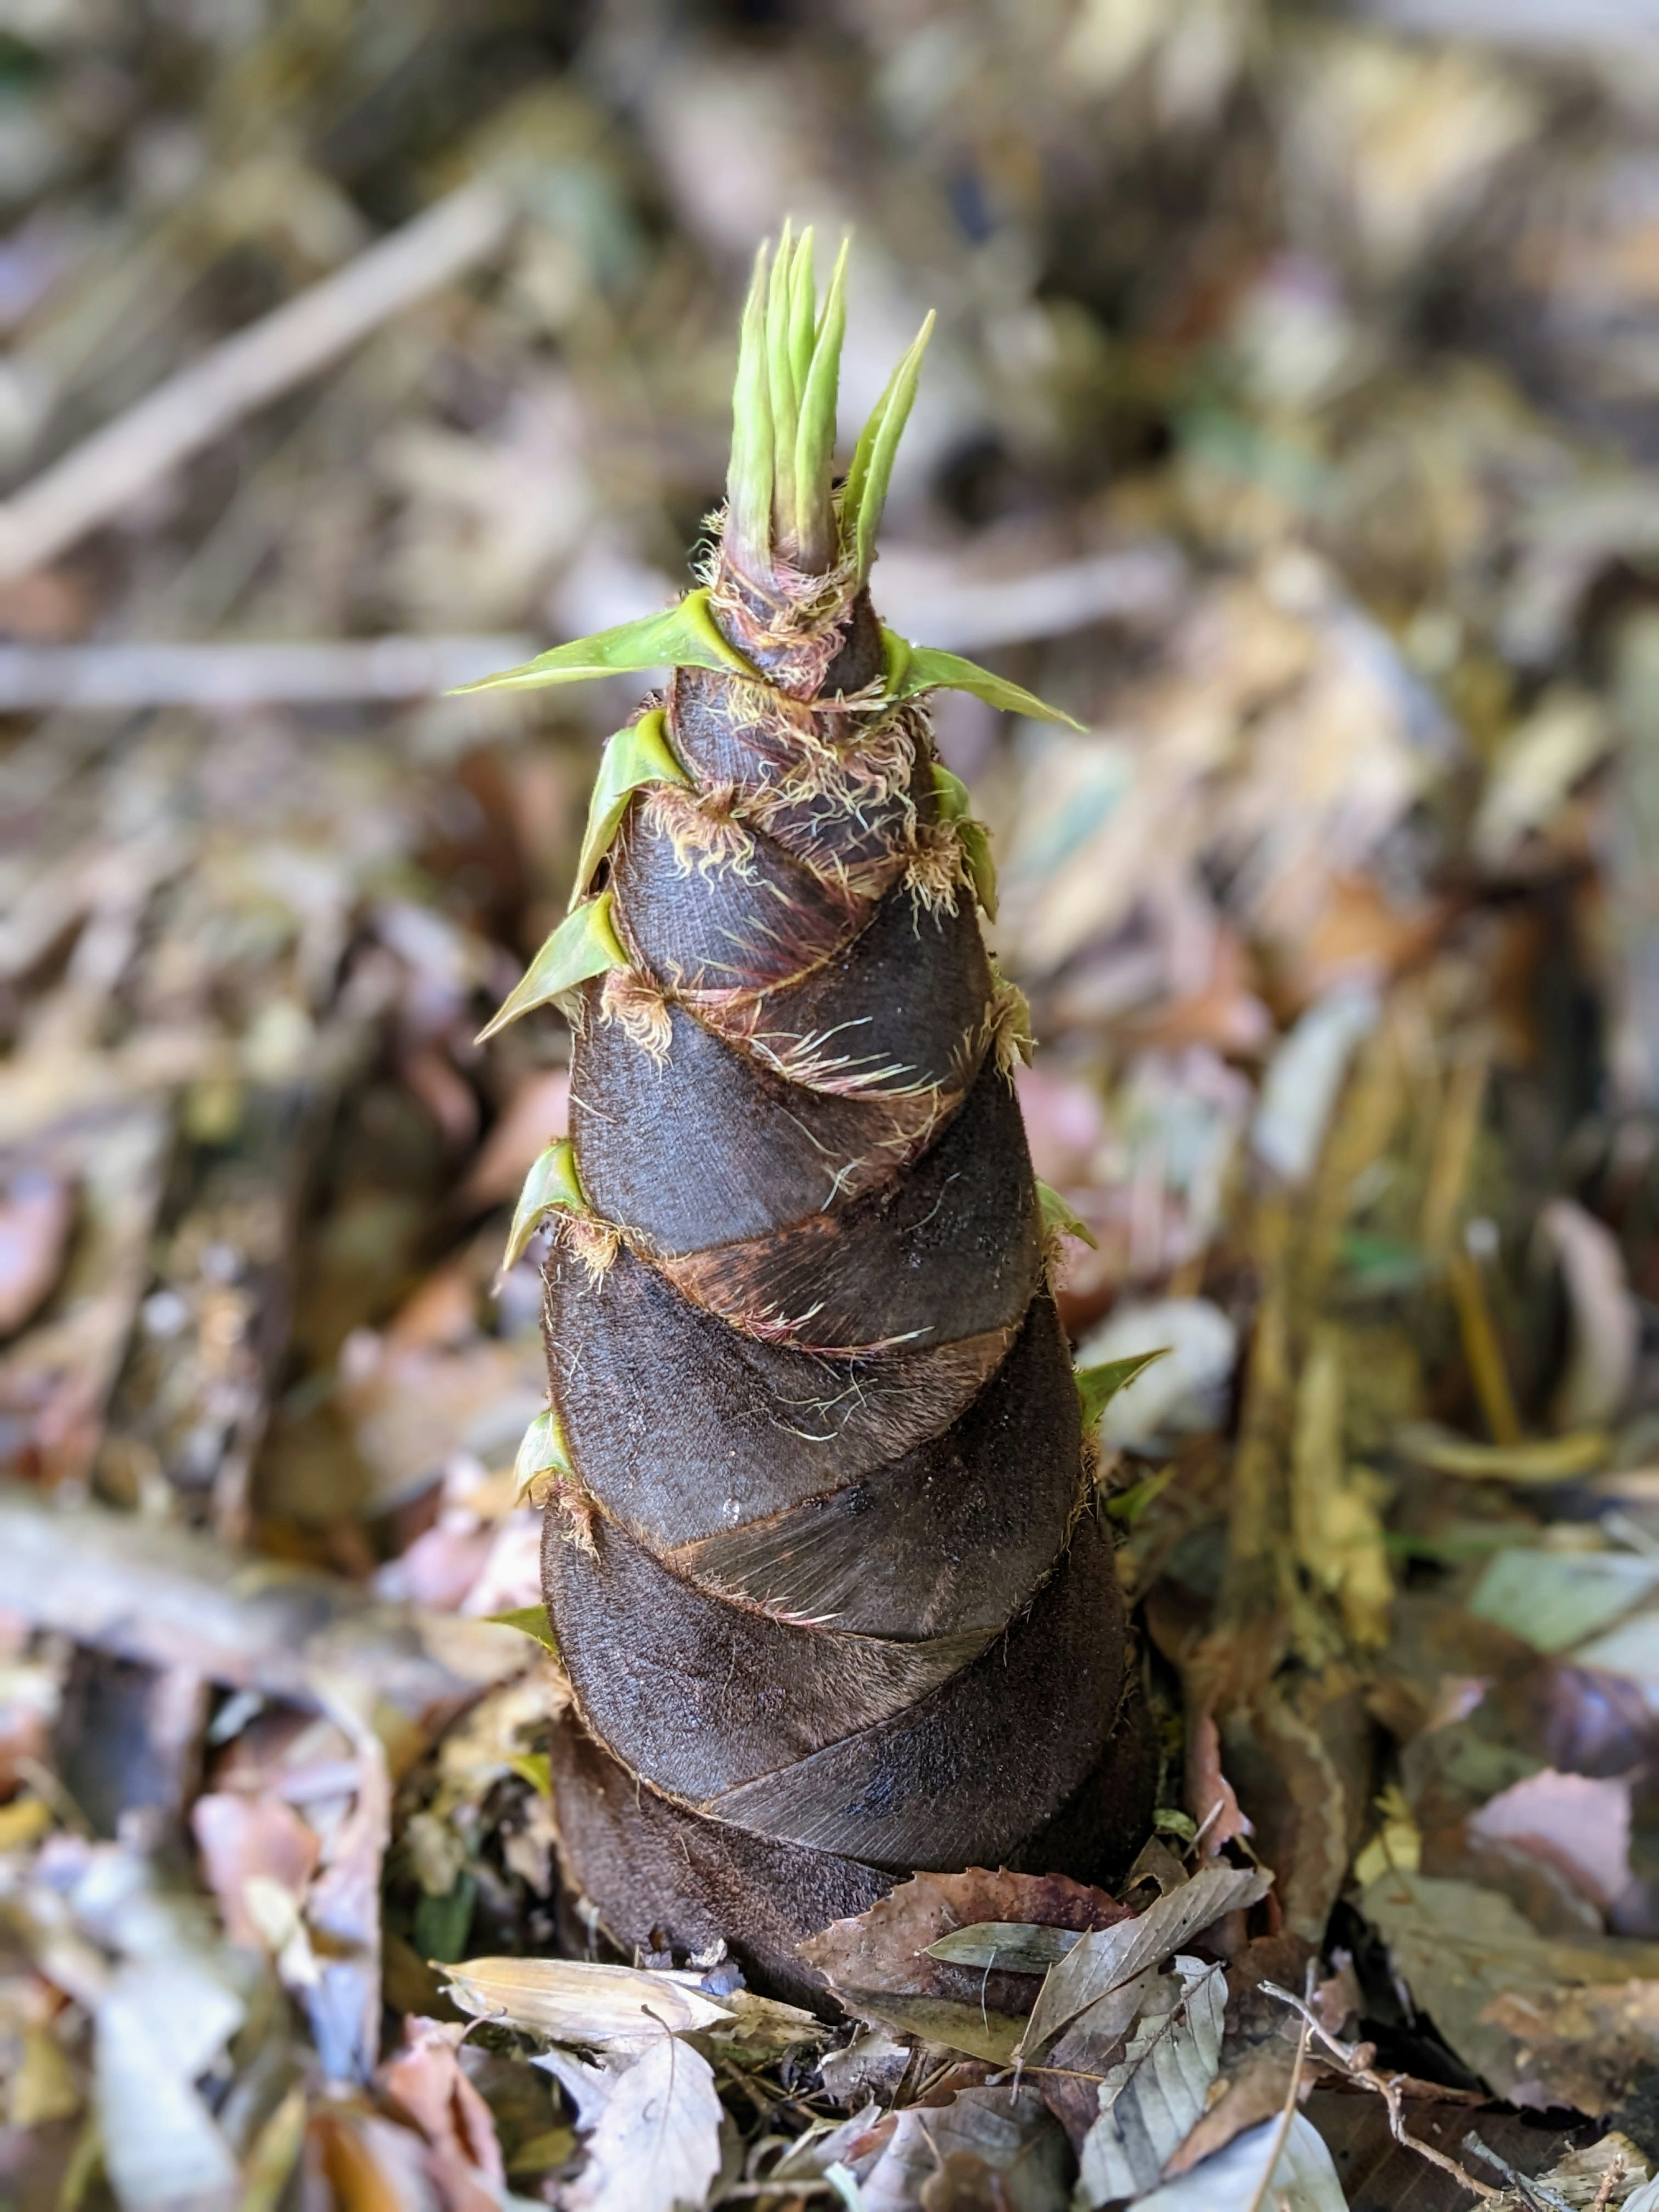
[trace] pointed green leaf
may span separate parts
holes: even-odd
[[[573,1471],[557,1409],[551,1404],[528,1425],[515,1458],[514,1474],[520,1494],[537,1476],[550,1473],[571,1474]]]
[[[1034,694],[957,654],[939,649],[915,646],[884,629],[886,696],[890,702],[898,703],[939,687],[965,691],[999,708],[1034,718],[1062,723],[1080,731],[1085,726],[1072,716],[1041,701]]]
[[[1085,1433],[1092,1431],[1113,1398],[1149,1365],[1169,1354],[1170,1346],[1074,1370]]]
[[[734,386],[732,449],[728,475],[728,503],[726,542],[739,566],[757,575],[764,573],[770,562],[775,454],[767,352],[768,248],[764,241],[757,251],[742,322],[738,371]]]
[[[511,1627],[530,1637],[556,1656],[558,1646],[546,1607],[543,1605],[511,1609],[496,1614],[483,1617],[489,1624]],[[546,1788],[533,1768],[524,1775],[533,1787]],[[522,1773],[531,1762],[527,1759],[508,1762]]]
[[[996,873],[986,826],[970,815],[971,799],[966,785],[940,762],[932,765],[938,811],[942,820],[954,824],[978,902],[990,921],[996,921],[998,896]]]
[[[548,1003],[588,978],[614,968],[627,968],[629,957],[617,936],[611,917],[611,895],[609,889],[571,912],[546,940],[521,980],[476,1042],[483,1042],[524,1014]]]
[[[790,282],[789,327],[788,342],[792,381],[798,405],[806,385],[814,344],[817,304],[812,228],[805,229],[797,246]]]
[[[994,861],[990,848],[988,832],[983,823],[975,819],[967,817],[957,824],[957,834],[977,900],[989,921],[995,922],[998,914],[998,884]]]
[[[1086,1224],[1058,1191],[1039,1180],[1035,1185],[1045,1233],[1075,1237],[1092,1249],[1097,1249],[1097,1240]]]
[[[1105,1502],[1105,1510],[1109,1516],[1133,1528],[1176,1473],[1177,1462],[1172,1462],[1122,1491],[1108,1497]],[[1159,1819],[1155,1815],[1155,1826]]]
[[[650,712],[635,723],[614,733],[607,741],[591,799],[589,814],[571,897],[572,908],[583,896],[600,861],[609,849],[634,790],[658,781],[687,786],[690,780],[669,744],[665,714],[659,709]]]
[[[768,301],[766,331],[769,389],[774,449],[773,520],[775,532],[777,523],[792,524],[794,508],[794,461],[799,404],[791,349],[792,283],[795,257],[790,225],[786,219],[773,264]]]
[[[942,763],[935,761],[931,768],[938,812],[945,821],[956,822],[967,817],[970,812],[971,799],[967,785]],[[898,638],[896,644],[906,647],[907,641]]]
[[[690,592],[675,607],[554,648],[524,665],[457,688],[453,696],[508,689],[531,690],[665,666],[702,667],[755,677],[756,672],[744,657],[722,636],[709,611],[706,589]]]
[[[533,1164],[526,1177],[516,1206],[501,1266],[504,1273],[520,1260],[533,1235],[551,1212],[557,1210],[588,1211],[588,1205],[577,1173],[573,1142],[567,1137],[550,1145]]]
[[[899,362],[858,441],[843,493],[842,514],[842,555],[854,557],[860,579],[867,578],[873,556],[874,540],[885,501],[900,440],[915,396],[921,362],[936,318],[930,310],[915,341]]]
[[[839,372],[846,322],[845,279],[848,245],[844,240],[833,271],[804,381],[795,453],[796,506],[794,532],[800,566],[809,573],[817,574],[829,567],[832,556],[833,511],[831,495]]]

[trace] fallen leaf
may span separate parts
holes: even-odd
[[[565,1068],[537,1071],[526,1076],[516,1087],[480,1148],[457,1195],[465,1206],[482,1209],[515,1198],[528,1171],[543,1151],[568,1131],[569,1073]]]
[[[245,1887],[251,1878],[260,1877],[278,1883],[298,1904],[321,1856],[321,1842],[316,1832],[291,1807],[275,1796],[251,1796],[235,1793],[210,1793],[198,1798],[191,1810],[191,1826],[202,1857],[203,1871],[220,1905],[230,1941],[256,1948],[261,1941],[260,1929],[249,1912]]]
[[[1098,2091],[1099,2115],[1081,2148],[1079,2197],[1091,2207],[1148,2191],[1157,2184],[1167,2163],[1204,2112],[1207,2094],[1218,2069],[1227,1994],[1224,1971],[1179,1955],[1150,1987],[1128,2033],[1122,2061],[1109,2071]]]
[[[1301,2112],[1295,2112],[1285,2129],[1279,2118],[1264,2122],[1178,2178],[1137,2200],[1136,2212],[1252,2212],[1258,2205],[1265,2212],[1347,2212],[1347,2203],[1331,2154],[1319,2133]]]
[[[675,2212],[702,2206],[720,2165],[720,2137],[721,2110],[710,2064],[695,2048],[659,2029],[627,2054],[615,2049],[602,2065],[585,2068],[553,2052],[541,2062],[575,2097],[586,2155],[585,2165],[562,2196],[569,2212]]]
[[[942,1957],[929,1948],[969,1928],[999,1921],[1083,1932],[1112,1926],[1127,1917],[1127,1909],[1103,1893],[1060,1876],[972,1869],[959,1875],[921,1874],[900,1885],[863,1915],[833,1924],[801,1945],[802,1956],[825,1975],[842,2006],[854,2014],[1005,2064],[1018,2043],[1031,1995],[1029,1978],[1020,1972],[967,1965]]]
[[[1505,1896],[1471,1882],[1395,1869],[1370,1883],[1359,1900],[1363,1916],[1384,1936],[1398,1973],[1457,2056],[1499,2094],[1540,2109],[1577,2094],[1583,2110],[1605,2112],[1659,2029],[1659,1947],[1608,1937],[1550,1938],[1539,1935]]]
[[[1022,2057],[1031,2061],[1072,2021],[1106,1995],[1163,1960],[1224,1915],[1249,1907],[1267,1894],[1273,1877],[1264,1870],[1213,1866],[1203,1869],[1183,1887],[1156,1899],[1139,1916],[1087,1936],[1046,1976],[1021,2047]]]
[[[1498,1552],[1483,1571],[1468,1601],[1468,1608],[1478,1619],[1503,1626],[1546,1654],[1561,1652],[1605,1630],[1659,1590],[1659,1557],[1626,1553],[1571,1553],[1516,1547]]]
[[[1302,1185],[1313,1173],[1352,1054],[1376,1024],[1381,1009],[1376,991],[1362,984],[1340,983],[1304,1012],[1275,1053],[1266,1073],[1251,1134],[1251,1146],[1258,1158],[1288,1184]]]
[[[430,2171],[448,2212],[492,2212],[498,2205],[506,2172],[489,2107],[459,2064],[458,2047],[464,2028],[413,2015],[404,2021],[404,2048],[379,2070],[378,2083],[389,2104],[420,2130],[428,2146]]]
[[[1632,1786],[1631,1778],[1597,1778],[1545,1769],[1503,1790],[1477,1809],[1467,1823],[1469,1834],[1477,1840],[1504,1842],[1540,1856],[1565,1873],[1604,1911],[1631,1882]]]
[[[42,1169],[24,1167],[15,1171],[0,1194],[0,1339],[10,1335],[29,1321],[53,1289],[62,1269],[74,1210],[72,1189],[67,1181]]]
[[[983,2194],[978,2202],[1015,2212],[1064,2212],[1067,2154],[1064,2134],[1035,2090],[1026,2087],[975,2087],[960,2091],[943,2108],[910,2107],[901,2112],[890,2141],[858,2184],[865,2212],[935,2212],[935,2206],[964,2207],[975,2200],[963,2194],[976,2165],[997,2178],[1000,2196]],[[954,2197],[928,2193],[953,2161],[957,2161]]]
[[[106,2170],[124,2212],[168,2212],[185,2201],[233,2202],[239,2171],[229,2145],[196,2085],[241,2023],[244,2008],[222,1978],[187,1954],[127,1962],[118,1970],[95,2010],[94,2099]]]
[[[480,2020],[498,2020],[535,2029],[559,2041],[601,2049],[614,2044],[633,2045],[667,2033],[681,2034],[713,2027],[734,2017],[729,2008],[701,1990],[701,1975],[688,1972],[639,1969],[569,1960],[483,1958],[465,1961],[449,1969],[447,1993],[461,2010]]]

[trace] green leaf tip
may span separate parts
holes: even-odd
[[[475,1042],[483,1043],[525,1014],[554,1000],[580,983],[610,969],[625,969],[629,958],[617,935],[611,918],[611,894],[608,890],[574,908],[547,939],[520,982]]]
[[[551,1474],[571,1475],[574,1472],[557,1409],[550,1403],[527,1427],[515,1458],[514,1474],[518,1492],[520,1497],[538,1477]]]
[[[899,442],[915,400],[922,360],[937,318],[930,309],[915,340],[896,366],[860,436],[843,490],[840,521],[841,548],[843,558],[854,562],[860,582],[867,579],[874,556],[874,542],[888,492]]]
[[[960,656],[940,649],[917,646],[883,626],[886,701],[899,705],[934,689],[957,690],[976,696],[999,709],[1065,725],[1081,732],[1086,726],[1068,714],[1048,704],[1025,689]]]
[[[657,708],[611,736],[606,743],[590,803],[590,810],[570,901],[572,909],[586,893],[597,866],[609,850],[634,791],[653,783],[689,784],[690,780],[670,744],[665,713]]]
[[[1097,1249],[1097,1240],[1085,1221],[1058,1191],[1039,1180],[1035,1186],[1044,1231],[1049,1235],[1074,1237],[1092,1249]]]
[[[514,1608],[483,1618],[489,1624],[509,1627],[528,1636],[556,1655],[559,1649],[546,1607],[542,1605]],[[546,1785],[533,1770],[524,1777],[545,1792]],[[511,1761],[520,1771],[529,1761]]]
[[[998,896],[996,872],[986,826],[971,814],[971,797],[965,784],[943,764],[935,761],[932,770],[939,817],[954,827],[976,898],[990,921],[997,920]]]
[[[503,1274],[518,1263],[534,1235],[550,1213],[558,1210],[588,1212],[588,1203],[577,1171],[573,1143],[567,1137],[550,1144],[537,1158],[526,1178],[515,1209],[501,1265]]]
[[[666,666],[699,667],[757,678],[757,671],[722,635],[709,609],[708,591],[700,588],[687,594],[674,607],[550,649],[527,663],[456,688],[453,696],[504,690],[532,690]]]
[[[1074,1375],[1085,1433],[1093,1431],[1112,1399],[1151,1364],[1169,1355],[1170,1346],[1076,1370]]]

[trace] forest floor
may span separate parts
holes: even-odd
[[[1434,0],[1341,17],[1237,0],[820,0],[818,6],[202,5],[179,0],[26,0],[0,29],[0,2201],[19,2211],[696,2205],[1028,2212],[1127,2200],[1176,2212],[1640,2205],[1659,2154],[1659,64],[1636,9],[1603,9],[1576,45],[1547,9]],[[537,1630],[538,1516],[515,1495],[514,1451],[544,1395],[536,1252],[496,1278],[514,1194],[566,1114],[568,1037],[552,1017],[471,1041],[564,904],[599,738],[629,712],[627,685],[531,702],[441,697],[447,687],[671,598],[723,477],[736,305],[752,243],[785,214],[858,234],[845,386],[856,416],[930,303],[941,313],[875,580],[881,611],[907,635],[986,659],[1074,712],[1085,735],[942,702],[939,742],[991,828],[1002,882],[996,952],[1030,998],[1039,1048],[1019,1086],[1037,1170],[1081,1218],[1060,1285],[1080,1359],[1170,1349],[1106,1413],[1100,1477],[1166,1755],[1158,1827],[1118,1897],[995,1871],[921,1878],[815,1950],[843,2004],[822,2023],[744,1990],[728,1960],[615,1957],[558,1885],[544,1746],[562,1678]]]

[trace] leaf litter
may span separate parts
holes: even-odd
[[[8,33],[0,410],[0,2172],[24,2205],[830,2204],[934,2212],[1114,2201],[1174,2208],[1644,2205],[1659,2156],[1659,1189],[1652,483],[1651,89],[1615,10],[1565,45],[1518,6],[1315,13],[1229,5],[787,11],[526,22],[521,10],[124,11],[38,0]],[[893,494],[882,605],[899,630],[998,662],[1083,726],[1040,726],[962,695],[939,730],[1000,865],[999,961],[1030,998],[1042,1054],[1018,1088],[1063,1243],[1055,1293],[1084,1370],[1165,1353],[1106,1407],[1097,1468],[1163,1760],[1157,1833],[1111,1893],[1034,1870],[915,1875],[808,1947],[822,2016],[745,1988],[728,1956],[620,1955],[560,1876],[546,1748],[560,1677],[514,1452],[545,1401],[534,1224],[509,1235],[515,1193],[568,1127],[568,1035],[550,1012],[479,1049],[477,1031],[570,898],[597,757],[635,693],[436,696],[575,635],[659,615],[724,470],[732,307],[752,242],[790,211],[858,228],[867,301],[848,330],[848,392],[868,403],[924,296],[946,307]]]

